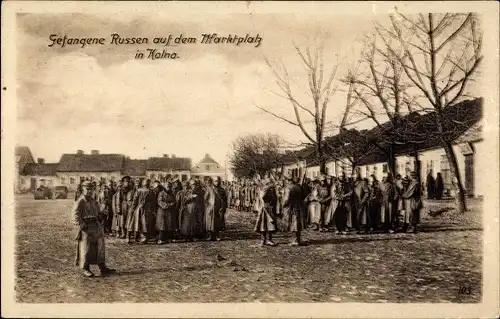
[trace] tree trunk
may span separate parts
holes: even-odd
[[[458,163],[456,156],[451,143],[446,143],[444,148],[445,150],[450,167],[451,174],[455,179],[454,183],[453,183],[457,192],[456,197],[457,207],[459,213],[463,213],[467,210],[466,201],[466,197],[465,192],[459,170]]]
[[[323,152],[323,148],[319,142],[316,146],[316,152],[317,158],[319,165],[320,170],[320,174],[326,174],[326,162]]]
[[[391,174],[393,178],[397,175],[396,168],[396,158],[395,153],[393,149],[393,146],[390,146],[387,156],[387,160],[388,170]]]

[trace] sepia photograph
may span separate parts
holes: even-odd
[[[498,2],[363,3],[305,2],[271,3],[233,2],[48,2],[10,1],[2,3],[2,212],[2,317],[119,317],[128,316],[197,317],[402,317],[413,318],[456,317],[493,318],[499,315],[499,241]]]

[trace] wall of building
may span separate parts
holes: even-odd
[[[72,191],[76,190],[81,178],[88,178],[92,180],[100,181],[101,179],[110,180],[119,180],[121,177],[121,172],[117,171],[115,172],[57,172],[58,185],[63,185],[68,187],[68,189]]]
[[[222,172],[223,173],[218,172],[220,173],[212,172],[214,173],[204,172],[202,173],[191,173],[191,176],[195,178],[197,178],[201,180],[204,180],[210,177],[213,179],[214,179],[220,176],[221,180],[225,181],[227,178],[226,174]]]
[[[33,188],[35,189],[41,186],[53,187],[61,185],[59,182],[59,178],[56,176],[38,176],[35,175],[31,176],[20,176],[19,179],[19,187],[20,191],[25,192],[32,190],[32,179],[33,181]]]
[[[485,158],[488,151],[482,142],[471,143],[474,154],[464,155],[463,152],[467,153],[467,149],[460,145],[455,145],[454,148],[458,163],[460,174],[465,188],[469,189],[470,195],[479,196],[485,196],[487,184],[480,180],[486,176],[488,167],[480,164],[480,159]],[[422,180],[425,184],[427,175],[431,171],[434,178],[436,178],[438,171],[442,174],[445,186],[445,190],[449,190],[453,196],[452,176],[449,167],[447,158],[444,149],[439,148],[437,149],[426,150],[419,153]],[[359,166],[357,169],[363,178],[367,178],[373,174],[379,181],[388,174],[388,167],[386,163],[376,163],[372,164]],[[410,156],[403,155],[396,157],[396,173],[401,175],[402,177],[409,176],[416,168],[415,158]],[[338,176],[345,172],[347,176],[351,176],[350,169],[340,162],[331,161],[327,162],[328,174]],[[304,168],[300,163],[294,163],[284,166],[284,172],[290,174],[293,172]],[[307,178],[314,179],[319,176],[319,166],[312,166],[307,168]],[[470,165],[469,174],[466,173],[466,166]]]
[[[146,171],[146,175],[149,179],[153,180],[154,179],[159,179],[164,178],[169,175],[173,176],[177,175],[180,177],[181,181],[186,181],[190,179],[191,177],[191,172],[188,170],[181,170],[177,171]]]

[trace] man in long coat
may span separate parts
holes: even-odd
[[[83,275],[87,277],[93,277],[94,275],[90,269],[90,265],[98,265],[101,275],[104,276],[116,271],[107,267],[105,263],[105,253],[104,232],[103,223],[105,216],[99,213],[98,203],[92,197],[93,186],[88,181],[82,184],[82,194],[79,199],[75,202],[72,212],[74,223],[77,228],[77,234],[76,238],[77,242],[76,265],[83,269]]]
[[[381,191],[382,198],[380,210],[380,221],[385,232],[394,233],[395,221],[397,217],[398,197],[398,192],[396,184],[393,182],[392,175],[389,173],[385,180],[381,185],[380,191]]]
[[[369,201],[370,197],[370,190],[367,184],[361,177],[358,172],[354,186],[355,198],[355,204],[357,216],[357,223],[358,223],[357,227],[359,232],[367,232],[370,224],[370,218],[368,206]]]
[[[111,233],[112,220],[113,216],[112,209],[112,192],[111,188],[109,184],[103,184],[100,191],[98,196],[98,200],[99,212],[107,217],[104,222],[104,229],[105,233]]]
[[[352,211],[352,201],[351,199],[353,195],[353,190],[348,180],[346,178],[344,173],[339,178],[340,187],[341,191],[341,195],[339,199],[338,207],[339,213],[337,217],[340,219],[340,225],[342,225],[340,230],[342,235],[347,233],[347,231],[352,231],[353,225],[353,221],[352,223],[353,218],[351,217]]]
[[[179,231],[182,237],[188,241],[193,241],[198,234],[200,228],[198,215],[200,214],[199,196],[199,192],[193,190],[194,184],[195,184],[193,179],[191,182],[186,184],[182,192],[179,193],[180,197],[179,224]]]
[[[112,229],[118,239],[121,235],[122,229],[120,228],[121,210],[121,205],[122,185],[121,180],[119,180],[116,184],[115,191],[112,197],[112,210],[113,214]]]
[[[435,179],[434,179],[432,170],[430,170],[427,176],[426,184],[427,188],[427,198],[430,199],[434,199],[435,197]]]
[[[174,234],[178,227],[178,219],[176,205],[177,205],[176,196],[172,188],[172,183],[167,181],[165,189],[160,184],[159,186],[157,215],[156,216],[156,228],[159,233],[158,240],[158,244],[160,245],[164,243],[173,239]]]
[[[276,191],[273,184],[267,179],[265,179],[262,184],[257,186],[256,209],[257,217],[254,229],[254,231],[261,234],[262,242],[262,246],[266,245],[271,246],[276,246],[272,239],[272,235],[276,230],[276,214],[275,216],[277,201]]]
[[[328,230],[327,226],[327,222],[325,220],[325,216],[328,212],[328,207],[329,209],[331,199],[330,194],[330,190],[329,183],[326,176],[322,175],[320,179],[320,183],[318,188],[319,202],[320,200],[321,210],[320,230],[322,231],[326,231]]]
[[[420,182],[418,179],[416,172],[411,172],[411,180],[409,185],[402,197],[404,198],[405,202],[405,213],[403,231],[407,232],[410,224],[412,228],[409,230],[415,234],[417,231],[417,227],[420,222],[420,211],[422,208],[421,191]]]
[[[216,191],[217,189],[220,196],[222,203],[221,213],[222,231],[226,231],[226,213],[229,205],[228,192],[227,190],[222,187],[221,186],[221,178],[217,177],[214,183]]]
[[[207,186],[204,195],[204,203],[205,208],[204,212],[205,226],[205,230],[209,235],[209,239],[212,241],[220,241],[220,232],[223,227],[223,209],[225,209],[226,203],[226,197],[224,189],[220,186],[220,182],[218,179],[215,186],[211,178],[209,178],[207,182]]]
[[[284,231],[288,232],[292,232],[294,236],[290,244],[293,246],[297,246],[301,245],[301,231],[304,229],[305,225],[304,215],[302,213],[302,205],[303,201],[302,196],[302,190],[299,184],[295,183],[292,178],[287,179],[287,184],[284,191],[283,200],[283,216],[286,221],[286,226]]]
[[[131,180],[130,176],[124,176],[122,179],[122,185],[119,198],[120,212],[119,227],[121,236],[119,237],[123,239],[127,238],[128,233],[127,228],[128,217],[132,210],[133,199],[134,191],[134,187]]]

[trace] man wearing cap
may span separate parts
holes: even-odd
[[[115,188],[115,191],[112,197],[112,208],[113,216],[112,229],[118,239],[121,235],[121,231],[122,231],[120,226],[121,214],[121,202],[122,184],[121,180],[117,180]]]
[[[421,186],[416,172],[414,170],[411,174],[411,180],[407,189],[402,196],[405,201],[405,206],[404,223],[403,230],[404,232],[408,231],[410,224],[411,226],[410,232],[417,233],[417,227],[420,222],[420,210],[422,209],[421,190]]]
[[[327,177],[323,174],[320,179],[320,183],[318,187],[318,198],[321,206],[320,211],[320,231],[327,231],[327,223],[325,220],[326,215],[328,212],[328,208],[330,204],[331,199],[330,194],[329,185],[327,181]]]
[[[283,197],[283,218],[286,220],[284,232],[291,232],[295,235],[290,244],[293,246],[297,246],[301,245],[301,232],[304,228],[305,223],[301,209],[303,200],[302,199],[302,192],[301,188],[292,178],[288,178]]]
[[[94,275],[90,270],[90,265],[98,265],[101,275],[104,276],[115,272],[116,271],[105,266],[105,253],[103,220],[106,217],[99,213],[98,203],[92,197],[92,192],[93,188],[91,182],[84,182],[82,185],[82,196],[76,201],[72,211],[75,226],[77,227],[77,234],[76,238],[77,242],[76,265],[83,269],[83,275],[86,277],[93,277]]]
[[[204,203],[205,209],[204,213],[205,229],[209,234],[209,239],[212,241],[220,241],[220,232],[223,227],[223,211],[226,205],[226,197],[224,189],[220,185],[220,177],[216,181],[214,185],[211,178],[207,179],[207,185],[206,190],[204,193]]]
[[[275,214],[277,201],[276,191],[273,184],[268,179],[264,179],[261,184],[257,186],[256,209],[257,217],[256,222],[254,227],[254,231],[260,233],[262,238],[262,246],[266,245],[271,246],[276,246],[272,239],[272,235],[276,230]]]

